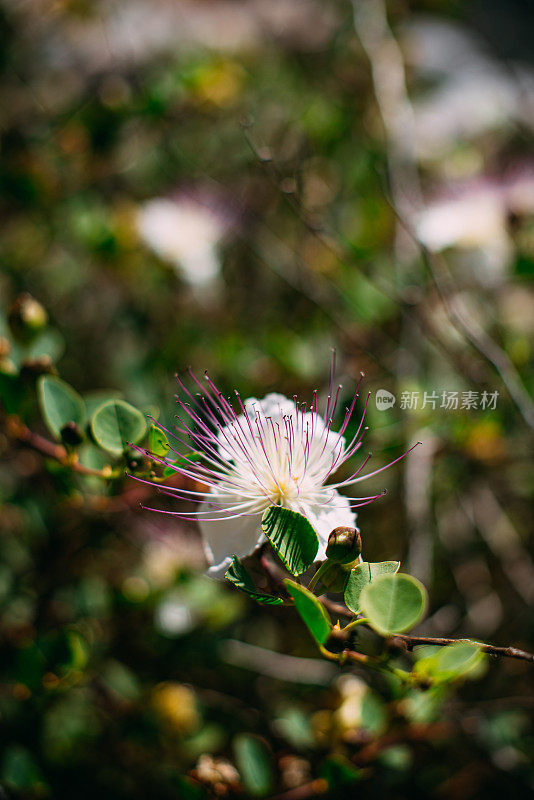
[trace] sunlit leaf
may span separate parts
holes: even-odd
[[[111,399],[100,406],[94,414],[91,421],[91,428],[95,441],[104,449],[117,455],[121,454],[129,445],[138,442],[144,435],[146,431],[146,421],[142,414],[134,407],[120,399]]]
[[[284,580],[288,592],[294,601],[296,609],[308,628],[312,635],[319,644],[324,644],[330,635],[332,628],[331,622],[324,607],[315,595],[304,587],[289,579]]]
[[[195,451],[193,451],[182,456],[173,461],[166,460],[169,465],[163,469],[163,476],[166,477],[172,476],[177,474],[177,471],[174,466],[182,468],[191,466],[191,462],[198,462],[202,460],[202,455]]]
[[[476,642],[460,641],[453,644],[441,647],[436,651],[419,659],[415,666],[415,670],[418,674],[427,676],[438,682],[447,682],[467,675],[475,677],[478,673],[478,668],[484,663],[485,655]],[[431,648],[423,648],[426,650]]]
[[[376,579],[379,575],[389,573],[396,573],[400,566],[400,562],[396,561],[386,561],[382,562],[363,562],[359,564],[351,571],[345,586],[344,596],[345,602],[348,608],[355,613],[360,612],[360,596],[362,591],[366,584]]]
[[[414,577],[404,574],[386,574],[380,576],[365,585],[360,596],[361,608],[371,625],[378,633],[385,635],[404,632],[414,627],[424,614],[427,602],[427,595],[425,587]]]
[[[107,401],[110,400],[121,398],[121,394],[118,390],[104,389],[96,390],[86,393],[83,397],[86,408],[87,418],[91,419],[96,410]]]
[[[152,425],[149,430],[148,437],[148,450],[154,455],[160,457],[164,457],[169,450],[169,443],[164,431],[154,425]]]
[[[309,522],[301,515],[296,512],[277,506],[271,506],[263,514],[261,525],[264,533],[288,570],[294,575],[298,575],[305,571],[314,561],[317,554],[319,544],[317,534]]]

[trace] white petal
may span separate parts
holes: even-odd
[[[264,417],[271,417],[279,421],[284,415],[295,413],[295,406],[294,402],[283,395],[279,393],[268,393],[261,401],[251,398],[245,402],[245,406],[250,413],[254,415],[253,403],[259,411],[260,410]]]
[[[334,528],[342,526],[354,527],[356,523],[357,514],[350,509],[350,503],[349,499],[335,492],[335,495],[329,504],[310,506],[300,510],[314,528],[319,538],[319,548],[316,559],[321,560],[326,557],[325,553],[329,535]]]
[[[211,563],[210,574],[223,570],[224,562],[228,560],[228,568],[232,554],[240,558],[251,554],[265,539],[261,529],[261,513],[249,516],[243,516],[235,518],[216,521],[205,520],[199,516],[199,523],[207,559]],[[199,507],[199,512],[211,511],[216,512],[222,509],[215,509],[206,502]]]
[[[232,562],[232,556],[227,556],[221,563],[213,565],[206,570],[206,575],[211,578],[218,579],[222,580],[224,577]]]

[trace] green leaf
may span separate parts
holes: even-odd
[[[68,384],[56,376],[44,375],[39,378],[37,386],[39,404],[45,422],[50,431],[56,438],[60,439],[60,430],[69,422],[74,422],[78,425],[83,425],[85,414],[85,405],[81,396]]]
[[[423,615],[427,604],[427,595],[425,587],[414,577],[404,574],[386,574],[379,575],[375,580],[365,585],[360,596],[361,609],[373,628],[382,635],[401,633],[414,627]]]
[[[360,712],[361,714],[361,726],[375,736],[379,735],[384,731],[387,726],[387,715],[384,702],[380,696],[368,688],[362,699]]]
[[[6,750],[3,758],[2,773],[2,782],[10,789],[25,792],[31,791],[34,796],[42,796],[47,794],[47,788],[39,768],[28,751],[19,745],[11,745]]]
[[[298,750],[305,750],[314,746],[315,742],[315,738],[311,722],[310,716],[305,709],[298,706],[289,706],[283,705],[273,722],[277,733],[282,736],[288,741],[290,745]]]
[[[134,407],[120,399],[113,399],[107,401],[96,410],[91,421],[91,428],[94,439],[100,447],[113,453],[119,455],[131,444],[138,442],[144,435],[146,431],[146,421],[142,414]]]
[[[383,562],[363,562],[359,564],[351,571],[345,586],[344,599],[348,608],[355,613],[360,612],[360,596],[362,591],[366,584],[376,579],[379,575],[389,573],[396,573],[400,566],[400,562],[396,561],[385,561]]]
[[[245,790],[249,794],[257,797],[269,794],[272,790],[274,784],[270,753],[261,737],[244,733],[235,737],[233,744],[237,766],[240,773]]]
[[[152,425],[149,430],[148,437],[148,449],[154,456],[163,457],[168,453],[170,445],[164,431],[154,425]]]
[[[478,674],[478,668],[485,659],[484,653],[475,642],[460,641],[450,645],[440,647],[438,651],[420,659],[415,666],[415,672],[432,678],[438,682],[445,682],[453,680],[472,672]]]
[[[330,635],[332,628],[331,622],[325,609],[316,596],[308,590],[290,579],[285,579],[284,582],[288,592],[294,601],[296,609],[308,628],[312,635],[319,644],[324,644]]]
[[[232,557],[232,564],[225,574],[225,578],[237,588],[261,604],[274,605],[278,605],[283,603],[283,599],[258,591],[255,586],[248,571],[235,555]]]
[[[25,394],[25,387],[17,374],[11,374],[0,371],[0,401],[7,413],[11,414],[20,412],[20,406]]]
[[[317,534],[309,522],[301,515],[296,512],[286,509],[280,506],[271,506],[264,512],[261,524],[263,532],[269,540],[285,566],[294,575],[298,575],[305,571],[314,561],[317,554],[319,544]]]
[[[198,462],[202,461],[203,455],[195,451],[193,451],[171,462],[167,458],[167,463],[180,467],[191,467],[190,461]],[[168,477],[176,474],[177,471],[171,466],[167,466],[163,471],[163,476]]]
[[[341,789],[349,786],[362,779],[364,774],[363,771],[354,766],[348,759],[341,755],[336,754],[326,759],[321,766],[320,774],[323,779],[327,781],[330,790]]]
[[[100,390],[96,390],[86,393],[83,397],[85,404],[88,418],[90,419],[99,407],[109,400],[121,398],[121,393],[117,390],[107,389],[102,389]]]

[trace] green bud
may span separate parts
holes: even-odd
[[[48,315],[44,307],[28,293],[22,293],[15,301],[11,307],[8,314],[8,320],[11,331],[16,338],[23,342],[29,342],[45,327],[48,321]]]
[[[341,654],[349,645],[350,636],[347,631],[343,630],[336,626],[334,626],[324,646],[329,652]]]
[[[74,421],[70,421],[61,428],[60,433],[62,441],[67,445],[74,447],[82,443],[84,437],[82,431]]]
[[[21,364],[20,373],[22,378],[31,382],[37,379],[41,375],[47,374],[54,375],[58,375],[57,370],[51,359],[48,355],[43,355],[33,359],[27,359]]]
[[[338,527],[330,533],[326,550],[326,556],[331,561],[340,564],[349,564],[356,560],[361,553],[362,547],[360,532],[358,528],[352,527]]]

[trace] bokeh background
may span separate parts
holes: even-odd
[[[420,439],[425,444],[396,466],[365,484],[365,495],[387,487],[388,495],[359,514],[367,560],[398,559],[430,589],[431,609],[419,632],[436,636],[465,636],[533,648],[534,580],[530,515],[532,501],[534,190],[534,123],[533,6],[520,0],[463,1],[347,0],[3,0],[0,6],[1,169],[0,370],[26,382],[26,401],[16,414],[34,432],[48,437],[33,388],[38,373],[54,369],[83,395],[112,389],[138,408],[172,425],[176,370],[208,371],[225,391],[260,397],[272,390],[303,398],[327,387],[332,347],[346,402],[362,370],[366,389],[392,392],[397,402],[386,410],[369,404],[367,442],[377,468]],[[20,442],[5,395],[0,419],[1,785],[7,798],[189,798],[279,795],[292,799],[357,792],[364,796],[472,798],[533,795],[532,669],[518,661],[492,661],[484,674],[450,694],[400,693],[382,680],[322,662],[297,620],[286,610],[257,607],[230,587],[203,577],[204,559],[195,526],[141,510],[151,493],[125,477],[112,481],[76,473]],[[28,293],[45,308],[49,321],[30,343],[17,339],[13,317],[21,294]],[[441,408],[442,392],[476,392],[476,408]],[[91,467],[103,467],[109,458],[85,443],[80,460]],[[498,392],[496,408],[481,408],[482,392]],[[418,398],[417,408],[406,408],[403,392]],[[421,407],[425,392],[438,400]]]

